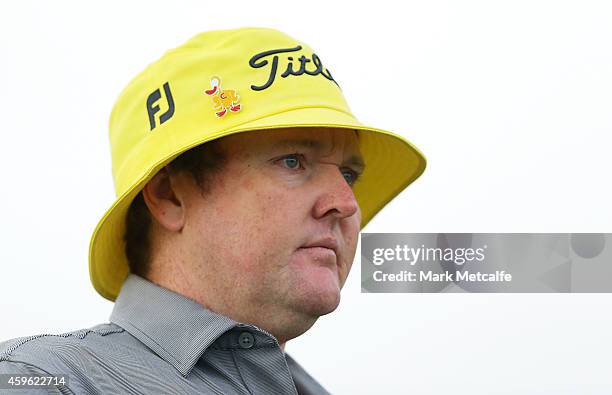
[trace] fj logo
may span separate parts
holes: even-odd
[[[153,130],[156,126],[155,114],[161,109],[157,103],[161,98],[161,94],[160,89],[157,89],[148,96],[146,104],[150,125],[150,129]],[[159,124],[161,125],[172,117],[174,113],[175,108],[174,103],[169,84],[167,81],[163,86],[164,92],[166,99],[168,107],[167,111],[159,116]]]

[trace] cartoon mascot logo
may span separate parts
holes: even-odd
[[[240,99],[235,90],[222,90],[220,84],[220,77],[211,77],[211,89],[205,91],[205,93],[211,97],[214,104],[214,109],[217,117],[221,118],[226,114],[228,109],[232,112],[237,112],[241,110],[241,104],[238,104]]]

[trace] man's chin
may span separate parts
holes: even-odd
[[[333,312],[338,306],[340,302],[340,289],[330,290],[322,290],[304,295],[304,299],[302,301],[302,311],[306,314],[316,318]]]
[[[284,313],[278,316],[284,316],[284,323],[278,332],[283,334],[279,339],[286,341],[292,339],[301,335],[313,326],[319,317],[331,313],[338,307],[340,300],[340,293],[339,289],[314,287],[306,287],[303,283],[299,286],[293,287],[291,292],[283,298],[283,305]]]
[[[337,269],[328,265],[317,265],[310,262],[301,262],[301,264],[296,265],[297,269],[293,274],[289,292],[293,297],[295,307],[303,313],[314,317],[318,317],[332,312],[338,307],[340,300],[340,288]]]

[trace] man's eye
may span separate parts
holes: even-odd
[[[353,186],[354,184],[357,180],[359,176],[359,174],[355,171],[350,169],[346,169],[341,171],[345,179],[350,186]]]
[[[291,154],[281,158],[281,160],[286,167],[290,169],[299,169],[301,166],[301,159],[299,154]]]

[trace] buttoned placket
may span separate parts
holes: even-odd
[[[253,325],[238,323],[234,328],[221,335],[204,353],[197,366],[201,368],[205,367],[208,355],[221,352],[229,353],[244,387],[247,394],[261,394],[298,395],[284,352],[275,337],[264,330]]]

